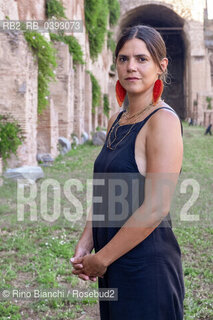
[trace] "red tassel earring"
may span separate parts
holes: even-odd
[[[162,94],[164,86],[163,83],[164,82],[160,79],[156,80],[156,81],[154,85],[153,92],[153,99],[152,101],[153,105],[156,105]]]
[[[126,91],[122,86],[119,81],[120,80],[117,80],[116,85],[116,98],[119,105],[121,107],[124,100],[125,99]]]

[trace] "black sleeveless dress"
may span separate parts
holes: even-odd
[[[103,278],[98,278],[99,288],[117,288],[118,301],[99,301],[101,320],[183,320],[183,304],[185,291],[180,248],[172,229],[172,224],[170,213],[167,215],[148,237],[131,250],[112,263],[108,268]],[[142,127],[154,113],[161,108],[157,108],[142,121],[135,124],[127,136],[118,144],[114,150],[107,148],[107,140],[112,128],[118,121],[124,111],[120,112],[107,135],[105,144],[94,163],[93,182],[93,236],[95,252],[97,252],[108,243],[131,214],[144,202],[144,191],[145,177],[139,173],[134,154],[136,136]],[[120,126],[116,133],[118,138],[112,143],[112,147],[125,136],[132,124]],[[125,200],[119,202],[121,190],[125,192]],[[111,140],[113,142],[115,130],[112,131]],[[110,194],[114,194],[114,198],[110,198]],[[172,108],[161,107],[174,111]],[[181,123],[181,131],[183,132]]]

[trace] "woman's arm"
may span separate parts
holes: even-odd
[[[92,232],[92,205],[91,207],[88,216],[86,224],[80,239],[79,240],[78,245],[86,247],[84,246],[87,246],[89,249],[92,245],[92,247],[91,251],[93,249]],[[107,135],[113,123],[117,117],[119,113],[120,112],[115,112],[111,117],[108,122],[107,131],[106,135]]]
[[[129,251],[142,241],[159,225],[161,221],[169,212],[172,198],[175,189],[182,163],[183,147],[180,124],[178,117],[169,111],[161,109],[154,115],[150,119],[147,130],[146,147],[147,173],[145,181],[145,198],[143,203],[132,215],[109,242],[99,251],[94,255],[89,255],[82,259],[83,269],[86,274],[99,276],[102,275],[110,264]],[[165,180],[170,184],[169,188],[164,186]]]
[[[90,254],[94,246],[93,242],[92,227],[91,217],[92,215],[92,206],[91,206],[86,224],[81,236],[76,246],[74,255],[70,260],[73,266],[74,270],[83,267],[81,263],[75,261],[76,259],[84,256]],[[81,274],[80,272],[78,275],[82,280],[87,280],[96,281],[96,277],[90,277],[87,275],[83,273],[83,270]],[[72,272],[73,273],[75,274],[76,273]]]
[[[92,227],[92,207],[91,205],[87,219],[86,224],[80,238],[76,247],[82,247],[91,252],[94,246],[93,242]]]
[[[94,246],[93,242],[92,227],[92,206],[91,206],[87,220],[86,225],[80,238],[75,250],[74,257],[70,259],[74,269],[71,273],[78,275],[81,279],[86,280],[90,279],[89,278],[86,274],[80,273],[78,270],[83,268],[83,265],[81,264],[82,260],[81,258],[86,255],[90,254]],[[119,113],[120,112],[115,112],[111,117],[108,122],[107,131],[106,135],[109,131],[113,123],[117,117]],[[93,280],[97,280],[94,277]]]

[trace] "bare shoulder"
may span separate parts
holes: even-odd
[[[182,160],[183,154],[183,142],[181,132],[181,126],[179,118],[172,110],[174,110],[171,107],[171,111],[167,109],[161,109],[151,116],[146,136],[146,146],[147,168],[147,172],[179,172],[181,167]]]
[[[163,101],[159,107],[165,107],[170,109],[166,109],[164,108],[159,110],[152,115],[148,122],[149,131],[154,132],[152,133],[159,131],[167,132],[168,135],[172,130],[172,132],[176,131],[177,132],[179,131],[181,134],[181,127],[180,120],[174,109],[164,102]]]
[[[110,118],[108,122],[107,131],[107,135],[112,125],[121,111],[117,111],[119,112],[114,113]]]

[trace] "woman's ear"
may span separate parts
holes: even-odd
[[[167,69],[168,63],[168,59],[167,58],[163,58],[160,63],[161,67],[161,68],[163,71],[164,73]]]

